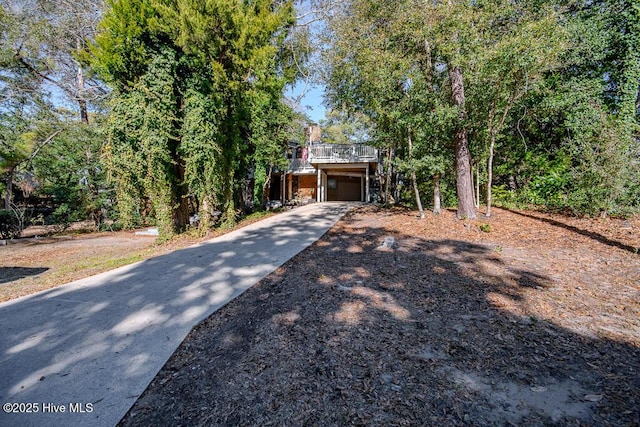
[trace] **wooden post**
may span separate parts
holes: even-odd
[[[322,174],[321,169],[322,168],[318,167],[317,176],[317,202],[322,202]]]
[[[366,171],[366,200],[364,200],[368,203],[370,203],[370,174],[369,165],[367,162]]]

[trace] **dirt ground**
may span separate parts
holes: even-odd
[[[122,421],[120,425],[271,425],[294,426],[378,425],[598,425],[640,425],[640,220],[593,220],[496,209],[492,218],[459,222],[450,211],[420,221],[415,212],[400,209],[388,210],[367,206],[351,212],[315,244],[196,327],[185,340]]]
[[[26,231],[29,237],[11,241],[6,246],[0,246],[0,302],[33,293],[96,274],[166,252],[169,248],[158,247],[155,243],[155,237],[135,236],[133,232],[101,233],[96,232],[77,234],[71,232],[65,235],[39,237],[31,228]]]
[[[75,224],[63,234],[52,235],[53,228],[49,226],[32,226],[23,231],[20,239],[7,241],[5,246],[0,245],[0,302],[31,294],[58,286],[66,283],[189,246],[225,233],[230,230],[212,230],[207,236],[197,237],[186,233],[160,245],[153,236],[136,236],[134,231],[106,232],[95,232],[90,222]],[[246,219],[238,224],[238,228],[248,224],[275,213],[263,213],[262,215]]]

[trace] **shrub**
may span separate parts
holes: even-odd
[[[15,212],[11,210],[0,210],[0,238],[5,239],[12,239],[20,236],[23,229],[23,223]]]
[[[72,208],[68,203],[63,203],[57,207],[50,217],[50,221],[55,225],[55,230],[57,233],[62,232],[66,230],[70,227],[73,222],[81,220],[82,218],[77,209]]]
[[[489,233],[491,232],[491,228],[490,224],[482,223],[484,224],[480,224],[479,227],[482,232]]]

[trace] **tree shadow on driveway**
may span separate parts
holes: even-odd
[[[346,204],[321,204],[296,209],[285,214],[272,217],[205,243],[75,282],[71,284],[0,304],[0,401],[10,403],[44,402],[67,407],[65,412],[43,412],[23,414],[0,413],[0,425],[113,425],[122,417],[194,325],[240,294],[323,234],[350,206]],[[70,413],[70,403],[92,404],[92,412]]]
[[[559,285],[550,278],[525,268],[508,270],[493,246],[446,239],[433,240],[395,234],[396,248],[380,248],[388,232],[383,226],[366,230],[358,229],[347,218],[339,227],[197,327],[170,360],[127,415],[121,425],[177,423],[232,425],[321,425],[637,425],[640,421],[640,350],[630,342],[600,337],[576,330],[552,316],[546,318],[537,308],[538,298]]]

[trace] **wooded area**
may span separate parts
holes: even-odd
[[[99,226],[117,229],[156,223],[164,240],[188,228],[190,214],[198,214],[201,233],[213,226],[213,212],[221,211],[220,225],[232,225],[240,215],[263,205],[272,171],[285,168],[287,144],[304,141],[305,116],[283,93],[304,78],[324,84],[330,111],[324,124],[326,142],[360,141],[380,148],[383,168],[380,174],[381,202],[431,204],[434,210],[457,206],[459,218],[474,218],[481,204],[490,217],[492,202],[515,207],[525,205],[591,215],[628,215],[640,208],[640,133],[638,128],[640,67],[640,5],[630,0],[578,1],[554,0],[447,2],[344,0],[215,0],[85,0],[81,2],[41,0],[0,0],[0,170],[4,209],[0,211],[2,236],[9,237],[33,221],[63,224],[90,218]]]

